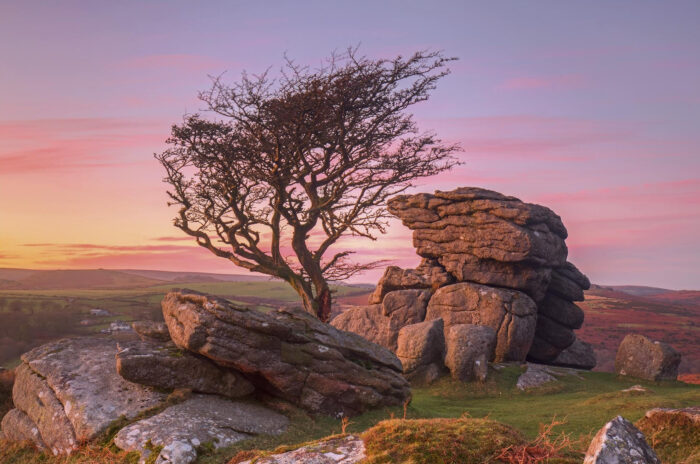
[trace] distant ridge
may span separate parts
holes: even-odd
[[[201,272],[181,271],[142,270],[132,269],[120,269],[121,272],[148,278],[156,279],[171,282],[216,282],[220,281],[227,282],[250,281],[263,281],[276,280],[271,277],[259,274],[230,274]]]
[[[58,289],[111,289],[124,288],[145,287],[162,284],[163,281],[112,270],[96,269],[98,270],[50,270],[34,271],[29,274],[11,281],[7,280],[3,282],[3,288],[10,289],[35,290]]]
[[[0,290],[46,290],[69,289],[117,289],[147,287],[172,283],[258,282],[274,280],[270,277],[262,275],[244,275],[192,272],[122,269],[117,270],[99,269],[75,270],[38,270],[11,268],[0,268]]]
[[[610,288],[616,291],[624,293],[635,296],[644,296],[642,297],[657,295],[671,292],[675,292],[673,290],[662,288],[644,286],[626,285],[621,285],[617,286],[607,286],[607,288]]]

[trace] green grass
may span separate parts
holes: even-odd
[[[413,399],[407,410],[407,418],[458,418],[466,415],[475,418],[487,418],[509,425],[520,431],[527,440],[533,440],[539,434],[541,425],[549,424],[555,419],[565,422],[554,430],[555,434],[564,433],[570,436],[575,444],[571,452],[582,453],[597,430],[618,414],[634,422],[643,417],[646,411],[655,407],[682,407],[700,404],[700,386],[676,382],[656,383],[618,377],[610,373],[585,372],[581,374],[582,380],[575,377],[563,377],[557,391],[521,392],[514,386],[521,371],[520,366],[510,366],[500,371],[491,371],[489,379],[483,384],[474,383],[466,384],[445,377],[430,387],[413,389]],[[324,417],[311,418],[297,410],[291,414],[292,424],[286,433],[278,437],[258,437],[238,444],[233,447],[213,452],[200,458],[199,462],[207,464],[223,463],[240,451],[252,449],[272,450],[280,446],[307,442],[342,432],[340,421]],[[383,420],[403,417],[403,408],[395,407],[369,412],[351,419],[347,433],[361,433]],[[636,384],[647,386],[648,393],[624,393],[620,391]]]

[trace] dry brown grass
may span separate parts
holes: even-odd
[[[550,424],[540,424],[540,432],[532,442],[524,444],[511,445],[503,449],[496,459],[509,464],[527,464],[550,463],[555,462],[554,460],[561,462],[569,462],[572,454],[572,450],[576,448],[567,434],[561,433],[555,437],[554,432],[554,428],[565,424],[565,421],[557,421],[555,417]]]

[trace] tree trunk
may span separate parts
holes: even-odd
[[[317,316],[322,322],[326,323],[330,323],[332,304],[332,299],[330,290],[326,284],[321,290],[318,294],[316,298],[316,312]]]

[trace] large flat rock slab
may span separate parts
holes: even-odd
[[[23,364],[17,369],[17,377],[13,393],[13,399],[17,408],[22,410],[36,423],[47,446],[59,453],[69,452],[79,443],[94,438],[121,417],[132,418],[144,411],[162,404],[167,396],[151,388],[129,382],[118,375],[115,365],[115,357],[117,353],[117,342],[111,339],[86,337],[60,340],[34,349],[22,356]]]
[[[153,463],[186,464],[196,461],[198,447],[205,444],[212,445],[216,448],[229,446],[239,441],[261,434],[277,435],[285,431],[289,423],[288,418],[259,405],[245,402],[237,402],[210,395],[195,395],[184,402],[170,407],[152,417],[138,421],[122,429],[115,437],[114,442],[116,446],[127,451],[137,451],[141,454],[142,462],[149,458],[154,449],[162,448]]]
[[[268,313],[236,306],[223,299],[187,290],[168,293],[162,302],[163,314],[173,341],[179,346],[207,357],[221,366],[234,368],[245,374],[259,387],[274,395],[292,402],[307,410],[335,415],[354,415],[375,407],[403,404],[410,396],[410,388],[402,373],[401,363],[392,352],[353,333],[342,331],[320,321],[302,310],[282,309]]]
[[[469,281],[521,290],[538,300],[543,297],[550,280],[551,269],[565,265],[568,250],[564,242],[567,234],[559,216],[546,207],[522,202],[516,198],[479,188],[465,187],[449,192],[437,192],[430,194],[400,195],[389,200],[388,211],[401,219],[404,225],[413,230],[413,243],[418,254],[425,258],[435,259],[459,281]]]

